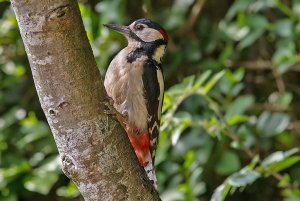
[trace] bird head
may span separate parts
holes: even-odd
[[[143,18],[135,21],[128,26],[117,25],[113,24],[107,24],[103,25],[122,34],[127,38],[128,42],[128,46],[132,46],[143,47],[144,49],[148,49],[152,52],[152,56],[156,61],[160,63],[160,60],[164,54],[166,46],[168,42],[168,35],[166,31],[158,24],[148,19]]]

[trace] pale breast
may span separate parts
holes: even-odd
[[[126,61],[125,51],[123,49],[113,60],[110,65],[106,75],[104,84],[108,94],[114,101],[114,107],[122,114],[127,117],[128,124],[137,128],[140,132],[147,130],[147,118],[148,114],[145,100],[144,95],[142,77],[143,68],[143,64],[146,59],[147,58],[143,56],[130,63]]]

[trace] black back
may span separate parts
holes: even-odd
[[[157,147],[159,131],[160,124],[160,120],[158,116],[158,110],[162,111],[160,107],[159,109],[159,100],[158,100],[160,93],[160,88],[159,83],[157,79],[157,70],[161,70],[161,66],[160,66],[154,61],[149,59],[145,62],[144,67],[144,69],[142,77],[144,88],[144,94],[146,101],[147,108],[149,116],[148,117],[148,129],[150,137],[150,152],[152,156],[152,162],[154,163],[155,152]],[[153,141],[155,138],[155,142]]]

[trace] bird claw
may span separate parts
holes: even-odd
[[[108,115],[117,115],[118,112],[113,106],[110,102],[105,102],[104,104],[106,107],[107,108],[103,110],[104,113]]]
[[[114,100],[110,97],[108,96],[107,98],[109,102],[113,107],[114,104]]]
[[[126,128],[126,122],[127,122],[125,117],[117,111],[115,107],[113,105],[114,101],[109,96],[109,101],[104,103],[104,105],[108,108],[105,110],[103,110],[103,113],[107,115],[112,115],[115,119],[119,121],[124,128]]]

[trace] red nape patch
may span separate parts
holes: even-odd
[[[149,135],[147,132],[142,134],[138,134],[133,131],[130,129],[126,129],[128,136],[136,154],[140,164],[143,166],[146,166],[148,162],[147,160],[149,159],[148,155],[150,154],[150,142]]]
[[[166,31],[162,29],[159,30],[159,31],[162,35],[165,41],[168,43],[168,35]]]

